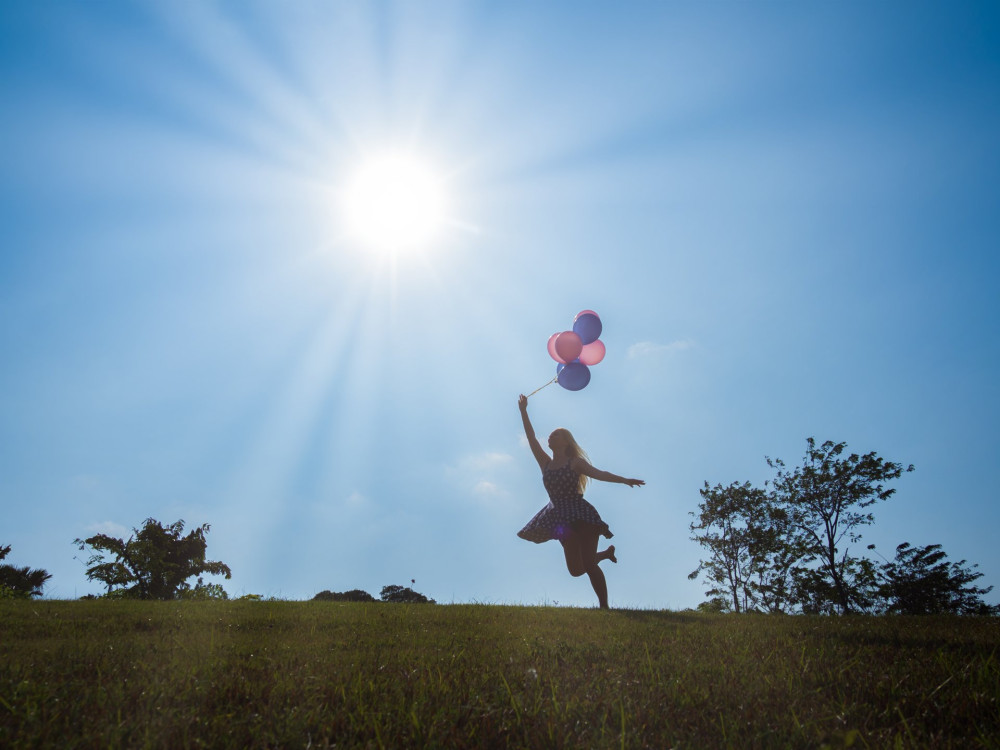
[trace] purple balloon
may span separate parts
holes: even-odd
[[[587,366],[577,361],[576,361],[557,368],[557,381],[559,385],[568,390],[573,391],[578,391],[587,386],[591,378],[590,370]]]
[[[556,369],[557,377],[561,373],[568,363],[558,363]],[[578,363],[581,361],[579,358],[572,361]]]
[[[578,316],[573,325],[573,330],[580,338],[584,346],[598,340],[602,332],[602,324],[599,317],[595,314],[587,312]]]

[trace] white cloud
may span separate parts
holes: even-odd
[[[664,344],[648,341],[644,341],[633,344],[628,348],[627,355],[630,359],[669,354],[684,351],[694,347],[694,343],[690,340],[683,339]]]
[[[481,453],[468,455],[463,457],[453,465],[446,467],[446,473],[453,477],[464,477],[486,474],[493,474],[513,464],[515,459],[510,454],[494,451],[487,451]]]
[[[493,498],[505,496],[502,480],[503,476],[515,463],[512,455],[498,451],[487,451],[465,456],[453,465],[446,467],[445,472],[449,479],[459,488],[481,498]]]
[[[486,480],[480,480],[473,488],[473,493],[480,496],[487,497],[495,497],[504,494],[500,487],[493,482]]]

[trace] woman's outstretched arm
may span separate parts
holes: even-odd
[[[644,480],[623,477],[610,472],[601,470],[594,467],[585,460],[581,458],[575,458],[572,463],[573,469],[579,473],[583,474],[593,479],[601,481],[626,484],[630,487],[642,486],[645,484]]]
[[[539,444],[527,413],[527,397],[522,394],[519,398],[518,404],[526,437],[533,454],[543,472],[550,462],[550,457]]]

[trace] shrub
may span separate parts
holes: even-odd
[[[367,592],[359,589],[355,589],[345,592],[334,592],[327,590],[321,591],[313,597],[313,601],[329,601],[352,602],[374,602],[375,600],[373,596]]]

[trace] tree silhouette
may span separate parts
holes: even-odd
[[[84,540],[77,538],[74,542],[82,552],[89,546],[93,551],[88,561],[87,578],[104,583],[108,588],[108,595],[117,590],[128,598],[170,600],[192,589],[187,579],[205,574],[232,576],[230,568],[225,563],[205,560],[207,543],[204,537],[211,527],[207,523],[183,536],[184,523],[182,519],[166,527],[154,519],[147,517],[141,529],[133,529],[133,535],[126,541],[100,533]],[[199,577],[198,586],[204,586]]]
[[[874,580],[871,565],[851,555],[848,545],[861,539],[859,528],[874,522],[874,516],[867,508],[892,496],[896,490],[887,488],[884,483],[899,478],[904,471],[913,471],[912,465],[904,469],[902,465],[884,460],[875,453],[842,455],[847,444],[827,441],[817,448],[814,438],[807,438],[808,447],[802,466],[788,472],[780,460],[767,459],[769,465],[777,470],[774,486],[778,502],[785,508],[804,548],[820,562],[820,578],[802,575],[801,580],[826,589],[840,612],[866,610],[870,603],[863,594]]]
[[[939,543],[916,548],[904,542],[897,546],[894,561],[886,563],[882,569],[882,583],[878,591],[887,603],[887,612],[903,614],[937,614],[942,613],[984,615],[1000,615],[1000,607],[986,604],[981,597],[991,591],[993,587],[981,588],[970,584],[984,575],[966,567],[966,561],[946,562],[947,556]]]
[[[923,576],[924,585],[941,578],[941,572],[929,573],[938,559],[928,561],[915,553],[897,560],[896,567],[885,573],[867,556],[853,554],[851,546],[861,540],[861,528],[874,522],[871,506],[888,499],[896,492],[886,484],[914,468],[885,460],[872,451],[862,456],[845,453],[846,444],[828,441],[819,446],[809,437],[803,465],[789,470],[781,460],[766,458],[768,465],[777,473],[761,490],[748,483],[710,486],[706,481],[695,520],[691,525],[692,538],[704,547],[709,555],[689,577],[707,572],[709,608],[737,612],[749,610],[824,614],[883,611],[890,580],[900,595],[906,569],[910,578]],[[950,585],[960,589],[979,575],[950,568]],[[927,566],[920,575],[912,569],[925,561]],[[973,597],[983,590],[971,588]]]
[[[5,563],[0,566],[0,596],[6,595],[16,598],[25,598],[40,597],[43,592],[44,585],[53,576],[43,569],[32,569],[28,567],[18,567]],[[11,550],[11,546],[0,546],[0,560],[4,560]]]
[[[412,588],[395,585],[388,585],[383,587],[380,593],[380,598],[382,602],[401,603],[436,603],[433,599],[429,599],[424,595],[414,591]]]
[[[784,607],[790,568],[802,555],[795,554],[786,512],[776,504],[768,493],[752,486],[749,482],[710,487],[707,482],[701,491],[702,501],[691,525],[692,538],[708,550],[710,559],[702,562],[688,577],[694,580],[703,570],[712,587],[705,593],[710,597],[722,597],[726,599],[725,610],[737,612],[752,610],[779,611]]]

